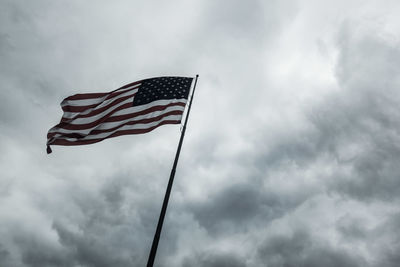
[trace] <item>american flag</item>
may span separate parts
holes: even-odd
[[[59,124],[50,129],[47,135],[47,152],[51,153],[50,145],[61,145],[65,146],[84,145],[99,142],[105,139],[123,135],[147,133],[160,126],[166,124],[180,124],[183,113],[189,94],[193,78],[187,77],[157,77],[134,82],[108,93],[94,93],[78,94],[68,97],[61,102],[61,106],[64,113]]]

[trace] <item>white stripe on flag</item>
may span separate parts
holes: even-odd
[[[82,138],[67,138],[63,137],[59,134],[56,135],[52,138],[57,139],[64,139],[68,141],[74,142],[75,141],[80,141],[98,139],[105,138],[111,135],[116,132],[124,130],[143,129],[147,129],[157,125],[162,122],[168,120],[180,120],[182,116],[183,115],[172,115],[164,117],[162,119],[151,123],[147,123],[130,125],[125,125],[111,132],[102,133],[94,135],[88,135]]]
[[[105,116],[108,115],[116,116],[139,112],[155,106],[162,106],[173,103],[173,104],[177,103],[181,103],[186,104],[187,100],[185,99],[163,100],[154,101],[146,105],[130,107],[125,109],[119,110],[112,113],[114,110],[125,104],[129,103],[133,103],[133,97],[132,99],[128,99],[114,106],[112,106],[108,109],[96,115],[90,117],[80,118],[74,119],[67,123],[74,125],[77,125],[90,123],[100,119]],[[86,115],[85,112],[80,113]]]
[[[110,96],[111,94],[116,93],[125,92],[120,94],[116,96],[114,96],[107,100],[108,103],[113,100],[121,97],[125,95],[130,92],[134,91],[137,92],[137,87],[141,86],[138,84],[134,86],[128,89],[119,91],[115,91],[107,94],[101,97],[95,98],[80,99],[76,100],[65,99],[61,104],[62,107],[67,106],[87,106],[91,105],[98,104],[106,100],[106,98]]]
[[[93,130],[105,130],[110,129],[131,121],[133,122],[138,121],[143,119],[147,119],[157,117],[163,114],[173,111],[179,111],[183,112],[185,107],[181,106],[170,106],[163,110],[158,111],[154,111],[149,113],[137,116],[136,117],[127,119],[113,122],[103,122],[93,127],[92,127],[85,129],[79,129],[77,130],[73,129],[73,130],[55,127],[49,130],[49,133],[55,133],[64,134],[75,133],[84,135],[88,135]]]

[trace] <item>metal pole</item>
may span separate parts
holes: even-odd
[[[162,207],[159,218],[155,235],[153,241],[147,264],[147,267],[153,267],[153,265],[155,258],[159,241],[162,228],[164,219],[166,212],[171,191],[173,183],[177,165],[181,149],[185,133],[187,123],[189,116],[195,90],[197,82],[199,75],[196,75],[195,82],[191,96],[183,128],[181,134],[180,139],[175,158],[171,172]]]

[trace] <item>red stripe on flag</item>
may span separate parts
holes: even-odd
[[[184,107],[186,105],[183,103],[173,103],[166,105],[160,105],[156,106],[140,111],[133,113],[126,114],[122,115],[112,116],[112,114],[119,110],[129,107],[133,107],[131,103],[127,103],[109,113],[102,117],[97,120],[90,123],[82,124],[72,124],[68,122],[62,122],[54,127],[70,130],[79,130],[92,128],[102,123],[111,122],[115,122],[124,120],[132,118],[156,111],[160,111],[164,110],[169,107],[178,106]]]
[[[132,98],[136,95],[136,92],[132,94],[124,97],[121,97],[113,101],[105,106],[96,109],[95,107],[100,105],[101,103],[95,105],[85,106],[64,106],[64,108],[68,108],[68,110],[63,110],[66,112],[84,112],[87,110],[93,109],[90,113],[86,114],[79,114],[78,115],[70,119],[74,119],[82,118],[91,117],[100,113],[106,110],[111,107],[116,105],[130,98]],[[133,100],[134,99],[132,99],[132,103],[129,105],[132,106]]]
[[[97,127],[93,129],[87,134],[79,133],[80,132],[74,133],[70,133],[56,132],[48,133],[47,137],[48,139],[52,138],[56,135],[60,135],[62,136],[57,136],[56,139],[71,138],[83,138],[87,136],[90,136],[105,133],[111,132],[115,131],[124,126],[130,125],[145,124],[146,124],[159,121],[166,117],[173,115],[182,115],[184,111],[178,111],[174,111],[168,112],[156,117],[149,118],[133,121],[121,122],[121,124],[111,128],[98,130],[98,127]]]
[[[78,100],[91,99],[100,98],[105,96],[110,93],[86,93],[84,94],[76,94],[68,97],[63,100],[63,101],[74,100]]]
[[[155,129],[160,126],[167,124],[179,124],[182,122],[179,120],[167,120],[161,122],[155,126],[144,129],[140,129],[124,130],[118,131],[111,135],[103,138],[87,140],[75,141],[70,141],[63,139],[57,139],[52,143],[48,145],[58,145],[67,146],[84,145],[91,144],[99,142],[105,139],[111,138],[123,135],[136,134],[141,134],[149,132]]]
[[[71,100],[82,100],[89,99],[100,98],[118,91],[125,88],[132,87],[141,83],[141,81],[137,81],[123,86],[113,91],[105,93],[92,93],[76,94],[68,97],[64,99],[64,101]]]

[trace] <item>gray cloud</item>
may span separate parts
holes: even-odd
[[[5,266],[12,264],[10,262],[9,256],[11,254],[7,251],[9,250],[4,249],[2,245],[0,243],[0,264],[4,265]]]
[[[45,2],[1,1],[0,6],[0,78],[2,82],[0,94],[0,167],[3,171],[0,180],[0,265],[15,267],[44,266],[140,266],[146,263],[179,133],[178,127],[166,126],[146,135],[119,138],[84,147],[57,147],[50,157],[44,154],[45,131],[60,119],[59,102],[66,96],[79,92],[107,91],[142,77],[174,74],[185,75],[200,73],[200,79],[156,260],[156,266],[249,266],[399,266],[398,212],[400,184],[398,163],[400,122],[398,80],[400,52],[395,36],[399,3],[371,1],[361,7],[356,1],[339,1],[331,4],[312,1],[306,5],[298,1],[200,1],[188,3],[181,0],[175,0],[166,4],[156,1],[142,3],[129,1],[85,3],[77,1],[51,3]]]
[[[75,260],[68,255],[67,251],[56,248],[40,240],[40,238],[33,236],[25,235],[23,236],[18,236],[15,240],[19,247],[21,254],[22,261],[25,265],[30,266],[38,267],[39,266],[44,266],[48,267],[53,266],[73,266]]]
[[[226,38],[237,41],[237,46],[242,41],[253,41],[255,46],[260,45],[269,37],[274,33],[278,32],[283,16],[277,16],[276,11],[281,8],[284,10],[283,14],[290,11],[290,5],[285,1],[281,2],[275,1],[264,3],[258,0],[253,0],[245,2],[239,1],[234,1],[227,4],[226,2],[218,0],[219,1],[208,1],[204,8],[205,18],[207,25],[205,28],[208,30],[207,34],[213,34],[217,39]]]
[[[182,266],[187,267],[197,266],[202,267],[223,267],[227,266],[238,267],[242,267],[246,266],[245,262],[241,259],[233,254],[221,253],[217,254],[208,252],[205,252],[193,258],[185,260]]]
[[[384,200],[390,200],[398,197],[400,188],[400,179],[398,166],[396,162],[400,155],[400,148],[397,144],[398,140],[400,113],[397,107],[400,100],[397,90],[399,84],[394,71],[400,67],[396,64],[396,58],[400,58],[400,50],[377,39],[366,37],[359,38],[349,37],[348,29],[344,29],[339,40],[340,54],[337,69],[338,81],[344,92],[330,97],[320,109],[311,114],[312,120],[318,131],[320,143],[331,153],[333,159],[337,161],[340,167],[351,169],[351,177],[339,174],[333,182],[338,191],[360,198],[378,198]]]
[[[221,191],[217,191],[206,200],[202,202],[197,202],[188,205],[188,212],[193,213],[194,217],[199,223],[203,227],[213,235],[220,233],[228,234],[233,232],[242,231],[248,231],[255,226],[252,222],[261,220],[265,223],[282,216],[295,205],[295,201],[289,202],[289,199],[283,199],[279,196],[275,195],[273,191],[267,191],[258,185],[253,180],[254,183],[229,185]]]
[[[309,233],[302,230],[296,230],[291,236],[274,236],[269,239],[259,248],[258,253],[261,258],[261,261],[268,266],[318,266],[364,266],[364,264],[350,254],[345,251],[337,250],[316,243]]]

